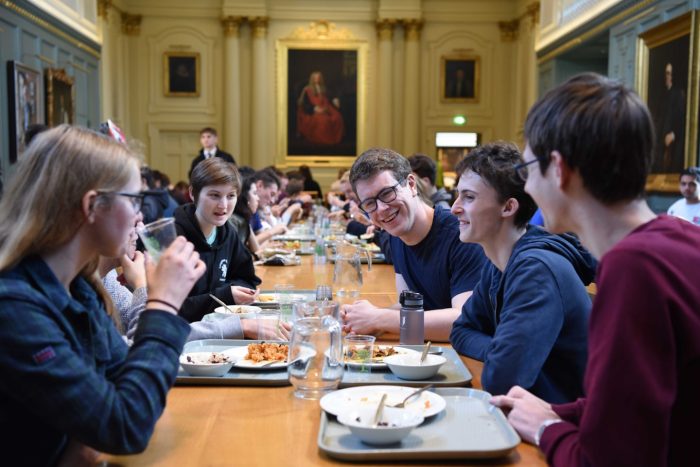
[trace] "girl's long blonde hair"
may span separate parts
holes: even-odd
[[[4,271],[14,266],[29,255],[50,253],[68,242],[77,232],[84,221],[81,204],[84,195],[90,190],[116,191],[126,184],[139,166],[138,160],[128,148],[92,130],[66,125],[61,125],[37,135],[23,155],[0,203],[0,271]],[[94,287],[96,280],[97,252],[94,260],[81,273]],[[102,288],[98,286],[97,290],[102,293]]]

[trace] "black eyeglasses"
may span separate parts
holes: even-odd
[[[514,165],[514,169],[518,175],[523,181],[527,181],[529,173],[529,165],[539,161],[536,158],[528,162],[525,162]]]
[[[137,193],[116,192],[110,191],[98,191],[99,194],[104,195],[115,195],[127,197],[130,201],[133,207],[135,212],[140,211],[146,193],[141,192]]]
[[[371,197],[364,200],[358,205],[365,213],[369,214],[377,210],[378,206],[377,201],[381,201],[384,203],[389,203],[393,201],[397,198],[398,193],[397,192],[398,186],[402,184],[404,181],[403,179],[398,181],[395,185],[382,189],[375,197]]]

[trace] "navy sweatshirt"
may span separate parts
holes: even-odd
[[[463,307],[461,316],[454,323],[450,338],[453,347],[461,354],[483,361],[482,387],[493,394],[505,394],[514,385],[519,385],[549,402],[558,403],[572,401],[583,394],[583,377],[587,356],[587,331],[591,302],[585,288],[594,278],[596,261],[580,244],[573,235],[553,235],[536,226],[528,226],[527,232],[515,244],[510,258],[503,273],[491,262],[483,269],[480,281]]]

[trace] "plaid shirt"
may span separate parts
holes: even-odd
[[[8,465],[50,465],[57,461],[70,437],[103,452],[126,454],[144,450],[156,423],[164,408],[167,392],[173,383],[178,369],[178,358],[190,329],[184,320],[162,310],[143,313],[131,350],[127,347],[91,286],[80,276],[71,283],[70,296],[43,260],[35,257],[25,259],[17,266],[0,274],[0,425],[7,427],[0,439],[0,451]]]

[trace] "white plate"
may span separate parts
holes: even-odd
[[[233,312],[228,311],[225,307],[221,306],[216,308],[214,311],[216,313],[228,316],[236,315],[243,319],[245,318],[250,319],[255,318],[255,314],[260,312],[261,308],[256,306],[244,305],[228,305],[228,309],[232,310]]]
[[[383,393],[387,394],[386,405],[394,405],[400,403],[409,395],[418,389],[417,388],[401,386],[394,386],[375,385],[352,387],[336,391],[326,395],[320,400],[321,409],[336,416],[340,413],[354,409],[371,406],[376,407],[380,400]],[[405,408],[409,410],[416,410],[426,418],[440,413],[446,406],[446,401],[441,396],[429,391],[425,391],[409,401]]]
[[[268,305],[277,305],[280,303],[279,299],[279,295],[275,293],[265,293],[259,295],[257,301],[253,304],[254,306],[261,305],[261,306]],[[307,296],[302,294],[292,294],[287,294],[288,302],[299,301],[305,301],[307,298]],[[266,300],[262,300],[263,297]]]
[[[248,352],[247,346],[238,346],[221,352],[233,358],[235,362],[233,366],[240,368],[259,370],[271,370],[283,368],[286,368],[288,364],[286,360],[270,364],[265,364],[268,362],[252,362],[254,361],[243,359]]]
[[[421,352],[411,349],[396,346],[384,345],[378,346],[383,349],[388,347],[392,347],[396,350],[397,354],[408,354],[415,353],[420,354]],[[383,361],[384,356],[379,360],[375,360],[369,363],[363,364],[366,366],[373,369],[378,369],[389,368]],[[360,362],[348,361],[346,360],[345,362],[348,367],[359,367],[364,365]]]

